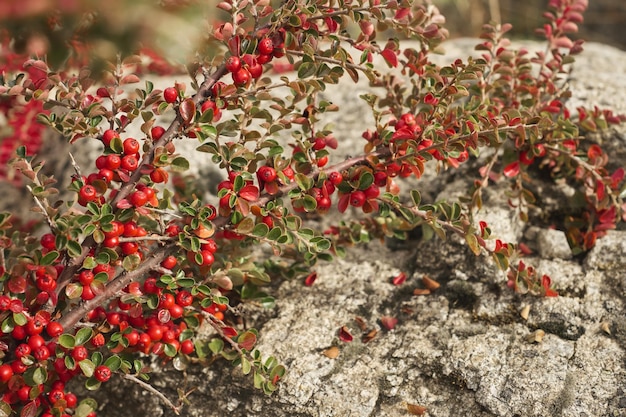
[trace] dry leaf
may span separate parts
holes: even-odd
[[[362,343],[368,343],[372,340],[377,336],[378,332],[376,329],[372,329],[371,331],[364,335],[363,335],[362,339]]]
[[[422,283],[425,287],[431,291],[433,291],[439,288],[441,286],[438,282],[426,275],[425,274],[422,278]]]
[[[529,316],[530,309],[530,305],[527,305],[521,310],[520,315],[524,320],[527,320]]]
[[[412,404],[407,403],[407,408],[408,412],[414,415],[422,416],[426,414],[427,408],[423,406]]]
[[[428,289],[417,288],[413,290],[413,295],[428,295],[430,294],[430,290]]]
[[[337,358],[340,352],[340,349],[336,346],[332,346],[326,349],[322,352],[324,356],[328,357],[329,359],[333,359]]]

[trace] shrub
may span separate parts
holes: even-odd
[[[145,383],[148,357],[161,357],[179,369],[223,357],[253,376],[254,385],[271,394],[286,371],[276,358],[266,358],[255,348],[258,332],[237,324],[235,306],[253,301],[270,308],[274,301],[264,288],[275,277],[303,277],[305,286],[315,284],[314,264],[344,254],[346,245],[377,238],[405,237],[410,230],[420,227],[424,238],[459,234],[476,255],[488,254],[507,277],[508,285],[517,291],[556,297],[550,278],[522,262],[524,247],[492,237],[489,225],[474,218],[482,206],[482,191],[493,181],[511,182],[510,205],[524,221],[535,198],[528,187],[535,176],[547,174],[572,184],[583,209],[570,213],[562,224],[574,253],[584,252],[621,219],[624,170],[607,171],[608,158],[599,145],[587,143],[583,134],[623,120],[606,109],[567,109],[567,76],[574,56],[582,50],[582,40],[571,41],[586,7],[586,0],[551,0],[541,33],[547,41],[544,53],[512,49],[505,35],[510,25],[486,25],[478,48],[480,56],[438,67],[429,58],[447,36],[443,18],[433,6],[407,1],[288,1],[275,8],[267,0],[219,2],[226,19],[208,32],[201,51],[189,65],[191,88],[180,82],[160,91],[139,73],[176,70],[150,51],[153,67],[145,66],[146,55],[125,55],[104,66],[101,79],[94,78],[98,68],[76,70],[76,64],[89,62],[90,44],[69,44],[73,57],[55,69],[44,59],[4,53],[1,110],[11,127],[2,142],[3,159],[15,154],[10,168],[23,174],[43,223],[39,229],[18,225],[17,213],[0,215],[2,291],[0,297],[2,414],[95,416],[96,403],[90,399],[78,400],[69,387],[77,380],[93,391],[117,375],[140,383],[177,411],[178,406]],[[320,125],[321,114],[342,110],[317,94],[347,75],[355,81],[364,76],[383,93],[363,95],[376,123],[363,129],[363,151],[342,160],[333,154],[338,144],[330,127]],[[99,144],[100,154],[91,166],[75,166],[68,193],[58,194],[53,181],[32,158],[40,145],[43,124],[59,131],[75,148]],[[404,190],[403,178],[454,169],[470,161],[480,165],[474,186],[462,201],[423,202],[419,190]],[[175,150],[181,140],[194,141],[224,175],[215,197],[195,188],[195,180],[182,176],[190,163]],[[306,212],[322,215],[335,210],[347,216],[324,231],[304,219]],[[403,48],[401,39],[414,39],[418,48]],[[141,129],[141,137],[129,137],[132,125]],[[63,18],[59,21],[71,31],[73,19]],[[8,51],[12,32],[7,33],[3,48]],[[394,37],[381,44],[381,31]],[[259,245],[273,250],[270,255],[256,249]],[[76,27],[88,33],[88,23]]]

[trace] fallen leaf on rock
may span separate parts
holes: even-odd
[[[362,340],[363,343],[368,343],[375,338],[378,333],[379,332],[375,329],[372,329],[371,331],[366,334],[363,335]]]
[[[346,326],[342,326],[339,331],[339,339],[343,342],[349,342],[353,341],[353,337]]]
[[[412,404],[407,403],[407,409],[410,414],[421,416],[426,414],[427,408],[423,406]]]
[[[429,289],[416,288],[413,292],[413,295],[428,295],[431,293]]]
[[[398,319],[390,316],[382,316],[380,319],[382,324],[384,328],[388,330],[392,330],[396,325],[398,323]]]
[[[332,346],[327,349],[326,349],[322,352],[324,356],[328,357],[329,359],[333,359],[337,358],[340,352],[340,349],[336,346]]]
[[[392,278],[392,284],[397,286],[402,284],[406,281],[407,277],[406,273],[402,272],[401,273]]]
[[[426,275],[425,274],[422,278],[422,283],[427,290],[433,291],[439,288],[441,286],[438,282]]]

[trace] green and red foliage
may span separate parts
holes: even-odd
[[[474,220],[482,205],[482,192],[493,180],[511,182],[510,204],[525,221],[535,198],[528,188],[538,168],[574,183],[586,209],[567,218],[563,225],[575,253],[587,250],[623,217],[624,170],[607,171],[608,156],[598,145],[589,145],[582,134],[623,120],[606,109],[567,109],[567,69],[583,42],[570,40],[586,7],[585,0],[551,0],[542,32],[548,45],[544,53],[511,48],[505,34],[510,26],[485,26],[477,57],[438,67],[428,57],[448,35],[437,9],[417,1],[287,2],[275,10],[267,0],[218,3],[227,18],[208,33],[198,61],[190,63],[191,89],[181,82],[159,91],[148,78],[142,84],[137,74],[149,72],[137,55],[122,56],[105,67],[106,76],[96,83],[78,59],[67,60],[67,68],[53,69],[45,59],[8,53],[10,34],[4,44],[0,110],[9,122],[9,133],[3,136],[0,158],[14,157],[8,177],[20,170],[28,181],[43,224],[40,240],[12,225],[10,213],[0,215],[1,272],[0,319],[0,414],[94,416],[95,401],[77,398],[65,386],[80,380],[90,391],[118,375],[131,380],[146,379],[145,355],[159,356],[179,369],[223,357],[253,376],[254,385],[268,393],[275,391],[286,368],[255,349],[258,333],[239,324],[232,306],[252,301],[270,307],[274,300],[262,289],[274,275],[303,277],[305,286],[312,286],[317,276],[310,267],[344,253],[344,245],[385,237],[406,237],[407,231],[420,227],[424,236],[459,234],[476,255],[489,254],[514,290],[555,297],[551,279],[522,262],[523,247],[496,239],[486,223]],[[318,127],[320,114],[341,110],[317,94],[347,75],[355,81],[364,76],[385,93],[363,95],[376,122],[363,132],[363,150],[347,159],[334,156],[337,141],[330,130]],[[58,131],[77,147],[92,139],[103,151],[92,166],[78,167],[70,185],[71,198],[59,199],[31,156],[37,151],[45,124]],[[404,177],[420,177],[427,170],[454,169],[477,158],[484,149],[490,150],[471,191],[462,202],[423,202],[417,189],[401,194]],[[225,174],[212,201],[180,174],[190,163],[175,151],[179,140],[193,140]],[[324,214],[335,209],[353,216],[325,231],[304,227],[300,212]],[[267,244],[280,259],[255,259],[253,247]],[[382,46],[375,41],[380,30],[397,35]],[[394,317],[384,317],[383,326],[390,331],[398,323]],[[399,38],[416,40],[418,48],[403,48]],[[348,343],[354,337],[343,327],[338,338]],[[153,53],[152,60],[162,72],[167,66]],[[401,273],[391,281],[398,286],[407,278]],[[351,22],[359,24],[356,36],[347,28]],[[136,125],[145,137],[128,134]],[[176,410],[180,408],[151,389]],[[272,69],[282,77],[268,78]]]

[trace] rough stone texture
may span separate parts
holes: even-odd
[[[268,398],[252,388],[252,380],[227,364],[217,363],[204,369],[193,368],[185,375],[169,370],[154,377],[153,384],[174,399],[176,388],[195,388],[184,416],[279,417],[398,417],[408,415],[407,403],[425,406],[430,417],[530,417],[551,416],[574,417],[626,417],[626,309],[624,293],[626,286],[626,231],[612,231],[583,259],[572,259],[562,232],[536,227],[526,230],[513,219],[500,190],[496,188],[485,217],[498,233],[513,241],[523,236],[537,254],[526,261],[552,276],[561,295],[557,298],[536,298],[512,293],[489,259],[472,255],[464,245],[453,238],[444,243],[437,240],[400,245],[400,251],[376,242],[352,250],[346,259],[317,267],[318,279],[313,287],[304,287],[300,281],[285,281],[273,290],[278,300],[275,310],[262,314],[255,324],[260,330],[260,351],[278,358],[289,369],[277,393]],[[570,105],[602,105],[626,112],[626,53],[595,43],[579,58],[571,81],[574,91]],[[156,398],[125,381],[103,394],[101,415],[116,417],[173,415]],[[346,104],[347,109],[334,116],[340,141],[352,153],[363,126],[362,110],[354,96],[365,86],[352,87],[332,89],[333,101]],[[418,183],[432,185],[424,194],[430,197],[455,195],[465,185],[460,176]],[[624,164],[624,127],[602,136],[610,147],[613,141],[619,163]],[[412,296],[425,274],[438,281],[442,286],[429,296]],[[461,40],[448,45],[451,56],[469,55],[474,41]],[[352,343],[340,343],[336,332],[346,325],[356,338]],[[559,193],[568,193],[567,188],[547,190],[554,200],[546,199],[544,207],[558,207]],[[380,317],[393,316],[400,320],[393,330],[382,330]],[[392,286],[390,278],[404,270],[410,278],[402,286]],[[341,350],[336,360],[325,357],[322,351],[334,345]],[[374,328],[379,334],[366,344],[361,336]],[[132,397],[138,407],[118,408]],[[530,312],[526,321],[519,313],[528,305]],[[366,323],[365,332],[357,326],[357,316]],[[538,331],[546,333],[540,341],[534,338]]]

